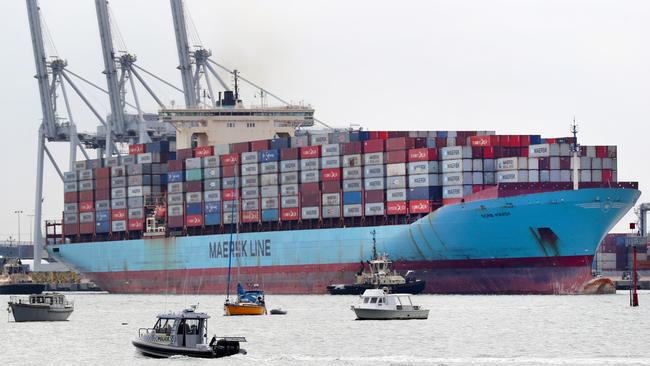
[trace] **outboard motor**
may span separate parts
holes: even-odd
[[[222,357],[234,355],[240,353],[240,352],[244,354],[247,353],[244,350],[240,349],[240,345],[238,341],[230,341],[222,339],[216,342],[212,347],[217,356],[218,357]]]

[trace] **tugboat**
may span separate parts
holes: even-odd
[[[47,293],[45,294],[33,294],[26,298],[20,298],[14,295],[10,298],[8,311],[13,314],[14,320],[17,322],[40,321],[66,321],[74,310],[74,305],[72,301],[67,301],[64,295],[59,293]]]
[[[370,270],[369,273],[365,271],[365,266],[361,262],[361,267],[356,275],[356,282],[353,284],[334,284],[327,286],[327,291],[333,295],[361,295],[366,290],[387,287],[391,292],[400,293],[417,294],[423,292],[426,282],[420,279],[409,277],[410,271],[407,273],[406,278],[394,271],[390,268],[391,262],[387,253],[380,255],[377,254],[376,245],[376,232],[374,229],[371,233],[373,236],[373,258],[368,262]]]
[[[370,289],[365,291],[361,297],[361,302],[359,306],[352,306],[351,308],[355,313],[358,320],[396,320],[419,319],[428,319],[429,309],[423,309],[418,305],[413,305],[409,294],[390,294],[387,289]]]
[[[240,347],[240,342],[246,342],[245,337],[220,337],[214,336],[208,343],[208,315],[201,312],[196,312],[196,305],[179,313],[159,314],[153,328],[139,328],[139,337],[131,342],[137,350],[146,356],[158,358],[166,358],[176,355],[203,358],[218,358],[230,356],[237,354],[246,354],[245,350]]]
[[[43,292],[45,288],[45,284],[34,283],[28,273],[29,266],[24,264],[18,259],[8,259],[0,257],[0,264],[2,268],[0,275],[0,295],[20,295],[39,294]]]

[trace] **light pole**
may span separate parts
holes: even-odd
[[[30,218],[30,228],[29,232],[30,238],[30,244],[34,245],[33,244],[33,231],[32,233],[33,220],[35,215],[31,214],[28,214],[30,215],[26,215]]]
[[[14,213],[17,214],[18,220],[18,243],[20,246],[20,234],[21,236],[20,229],[20,215],[24,212],[21,210],[15,210]]]

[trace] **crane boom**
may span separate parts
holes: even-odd
[[[196,107],[198,104],[197,96],[194,85],[195,85],[194,78],[192,72],[192,68],[189,43],[188,42],[187,31],[182,0],[170,0],[171,4],[178,55],[180,64],[178,68],[181,72],[185,102],[186,107]]]

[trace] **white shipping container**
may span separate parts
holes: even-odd
[[[67,172],[63,173],[64,177],[63,181],[66,182],[76,182],[78,178],[77,171],[69,171],[71,172]]]
[[[389,164],[385,165],[386,175],[389,176],[401,176],[406,175],[406,164],[404,163],[392,163],[394,164]]]
[[[114,232],[122,232],[126,231],[127,221],[123,220],[118,220],[120,221],[112,221],[111,224],[111,231]]]
[[[504,171],[498,171],[496,174],[497,179],[497,183],[509,183],[528,182],[528,174],[527,170],[506,170]]]
[[[483,170],[483,160],[481,159],[472,159],[472,171],[475,172],[482,172]]]
[[[299,161],[297,160],[286,160],[280,162],[280,171],[283,172],[297,172],[299,169]]]
[[[238,222],[239,220],[239,214],[236,210],[233,212],[224,210],[222,214],[223,219],[222,219],[224,224],[234,224]]]
[[[183,183],[181,182],[177,182],[175,183],[169,183],[168,186],[168,194],[177,193],[182,193],[183,191]]]
[[[387,189],[389,189],[406,188],[407,184],[407,180],[405,176],[391,176],[386,178],[386,185]]]
[[[259,187],[245,187],[247,188],[242,188],[241,192],[241,196],[243,199],[247,199],[258,198],[260,192]]]
[[[241,167],[241,172],[242,176],[257,175],[259,174],[259,166],[256,162],[251,164],[242,164]]]
[[[93,170],[91,169],[85,169],[80,171],[79,170],[78,177],[79,175],[79,180],[90,180],[94,178]]]
[[[304,147],[309,145],[309,139],[308,135],[300,135],[302,136],[297,136],[291,137],[291,146],[294,147]]]
[[[344,217],[361,217],[363,213],[363,208],[361,204],[352,204],[348,205],[344,205],[343,208]]]
[[[93,180],[83,180],[78,182],[78,189],[80,192],[83,191],[89,191],[93,190],[95,185]]]
[[[384,203],[366,203],[365,206],[365,216],[383,216],[385,211],[384,208]]]
[[[128,211],[128,218],[131,219],[143,219],[144,217],[144,209],[142,208],[129,208]]]
[[[318,170],[311,170],[309,171],[301,171],[301,183],[315,183],[320,181],[320,175]]]
[[[547,157],[549,157],[551,152],[550,145],[548,144],[537,144],[533,145],[530,145],[528,149],[528,156],[532,158]]]
[[[281,204],[282,208],[295,208],[299,207],[299,201],[298,196],[282,196],[281,199]]]
[[[444,186],[442,194],[443,199],[447,199],[462,198],[468,196],[472,193],[472,187],[468,185],[464,186]]]
[[[90,223],[95,221],[95,213],[93,212],[83,212],[79,214],[79,222],[82,223]]]
[[[222,188],[225,189],[232,189],[239,188],[238,185],[240,181],[240,179],[236,177],[229,177],[227,178],[223,178],[222,181]],[[258,176],[253,176],[256,177]]]
[[[265,198],[270,197],[277,197],[279,193],[279,187],[276,185],[273,185],[269,186],[262,186],[261,189],[261,197]]]
[[[571,150],[571,145],[566,143],[561,143],[560,145],[559,143],[560,155],[561,156],[566,157],[572,155]]]
[[[343,180],[343,185],[342,183],[343,191],[346,192],[361,191],[362,189],[362,180],[360,179],[346,179],[348,180]]]
[[[603,169],[603,159],[601,158],[592,158],[591,167],[591,169]],[[581,169],[585,169],[587,168],[583,168]]]
[[[200,158],[189,158],[185,160],[185,168],[186,170],[195,169],[201,169],[202,167],[202,159]]]
[[[508,157],[506,158],[500,158],[496,160],[496,165],[497,171],[523,170],[528,169],[528,158],[524,157]]]
[[[287,196],[298,195],[299,191],[298,184],[285,184],[281,185],[281,193],[283,196]]]
[[[174,193],[172,194],[168,194],[167,199],[168,206],[169,205],[174,205],[183,204],[185,195],[182,193]]]
[[[483,162],[483,171],[486,172],[493,172],[496,170],[495,167],[495,159],[484,159]]]
[[[550,169],[553,170],[559,170],[560,168],[560,158],[558,157],[552,157],[549,159]]]
[[[267,186],[276,185],[279,183],[278,174],[276,173],[271,173],[269,174],[262,174],[260,177],[261,186]]]
[[[250,175],[252,176],[247,176],[241,177],[241,183],[242,187],[256,187],[260,185],[259,176],[257,175]]]
[[[278,209],[279,207],[279,201],[278,197],[269,197],[267,198],[262,198],[262,208],[263,210],[268,209]]]
[[[603,158],[602,161],[602,169],[613,169],[613,161],[615,161],[615,159],[609,158]]]
[[[528,158],[527,167],[527,169],[534,170],[538,170],[539,168],[539,158]]]
[[[465,185],[474,184],[472,178],[473,173],[469,172],[465,172],[461,173],[442,173],[442,185],[444,186]],[[418,187],[416,186],[410,186],[413,187]]]
[[[259,162],[258,157],[259,156],[258,152],[243,152],[245,153],[241,153],[241,160],[242,164],[246,164],[257,163]]]
[[[572,175],[572,171],[570,170],[560,170],[560,182],[570,182],[572,181],[571,177]]]
[[[75,224],[79,222],[79,218],[77,214],[78,213],[64,213],[64,223],[67,224]]]
[[[364,167],[364,177],[367,178],[374,178],[383,177],[385,174],[385,166],[383,165],[368,165]]]
[[[418,174],[422,174],[439,173],[439,161],[421,161],[419,162],[412,162],[408,163],[408,174],[411,175]]]
[[[401,188],[403,189],[390,189],[386,190],[386,200],[387,202],[400,201],[404,201],[408,198],[407,197],[406,189]]]
[[[592,180],[591,174],[591,170],[580,170],[580,182],[591,182]]]
[[[319,169],[320,167],[320,159],[318,158],[313,158],[309,159],[304,159],[300,160],[300,166],[302,171],[315,170]]]
[[[205,156],[207,157],[203,157],[203,163],[202,163],[204,168],[212,168],[219,167],[220,165],[220,158],[217,156]]]
[[[216,202],[221,201],[221,191],[217,190],[213,191],[207,191],[203,193],[204,197],[204,202]]]
[[[218,168],[204,168],[203,174],[203,178],[206,179],[215,179],[220,178],[221,174],[220,173],[220,169]]]
[[[128,197],[145,196],[150,195],[151,193],[151,186],[137,186],[133,187],[128,187],[127,194]]]
[[[149,152],[150,153],[142,153],[137,155],[137,163],[140,164],[149,164],[154,163],[154,157],[153,153]],[[155,162],[159,162],[160,158],[160,157],[157,153],[157,158]]]
[[[203,186],[204,191],[208,191],[219,190],[221,181],[218,179],[212,179],[204,181]]]
[[[441,169],[442,173],[446,173],[463,172],[472,171],[472,159],[458,159],[456,160],[446,160],[441,162],[442,166]]]
[[[341,163],[343,167],[358,167],[362,165],[362,161],[361,154],[355,154],[351,155],[344,155],[342,158],[342,163]]]
[[[324,145],[329,143],[328,133],[313,133],[309,135],[310,145],[314,146],[315,145]]]
[[[379,165],[384,164],[384,156],[383,152],[379,152],[375,153],[368,153],[364,154],[364,165]]]
[[[528,182],[535,183],[540,182],[540,177],[539,170],[528,170]]]
[[[327,144],[323,145],[321,149],[321,153],[323,157],[334,156],[339,156],[341,151],[340,148],[340,144],[336,143],[332,143],[334,144]]]
[[[341,198],[340,193],[325,193],[323,194],[322,195],[322,205],[339,205],[341,202]]]
[[[484,172],[483,175],[483,184],[487,185],[491,185],[496,184],[495,173],[493,172]]]
[[[436,186],[440,185],[440,179],[441,181],[440,175],[436,174],[420,174],[416,175],[410,175],[408,178],[408,187],[411,188],[423,187]],[[469,173],[469,174],[471,178],[471,173]]]
[[[601,182],[603,181],[602,176],[602,170],[598,169],[596,170],[592,170],[592,182]]]
[[[77,182],[65,182],[64,185],[64,193],[75,192],[77,192],[79,187]]]
[[[320,212],[319,207],[302,207],[301,210],[301,218],[304,219],[316,219],[320,218]]]
[[[339,156],[328,156],[326,157],[322,157],[321,160],[321,165],[322,169],[335,168],[340,168],[341,164]]]
[[[440,149],[441,160],[450,160],[467,159],[471,159],[472,155],[472,151],[471,146],[450,146],[449,144],[448,147],[444,147]],[[454,145],[455,145],[455,138],[454,140]]]
[[[202,201],[202,196],[203,196],[202,192],[187,192],[186,195],[186,203],[201,203]]]
[[[298,179],[299,177],[298,172],[288,172],[284,173],[280,173],[280,183],[283,184],[293,184],[298,183]]]
[[[352,179],[361,178],[362,176],[362,168],[360,167],[345,167],[347,168],[343,168],[343,179]]]
[[[230,200],[226,201],[223,201],[223,205],[222,210],[224,213],[228,212],[237,212],[239,209],[240,201],[238,200],[236,201]]]
[[[325,218],[336,218],[340,217],[340,205],[335,205],[337,206],[323,206],[322,209],[322,217]]]
[[[265,174],[272,173],[278,173],[279,171],[279,166],[278,162],[264,162],[266,163],[261,163],[260,166],[261,173]]]
[[[579,169],[591,169],[591,166],[592,158],[584,156],[582,157],[580,157],[580,164]]]
[[[475,172],[471,173],[472,180],[472,184],[477,185],[481,185],[485,184],[484,181],[483,176],[484,178],[484,173],[482,172]]]
[[[181,203],[180,205],[169,205],[168,208],[168,216],[176,217],[177,216],[183,216],[184,212],[184,207]]]
[[[67,203],[65,204],[64,205],[64,213],[68,214],[77,213],[78,211],[78,203]]]
[[[214,151],[214,155],[221,155],[230,154],[230,144],[226,144],[228,143],[224,144],[215,144],[213,149]]]
[[[364,186],[365,190],[381,190],[385,189],[385,180],[382,176],[382,178],[365,178],[364,181]]]
[[[117,199],[112,199],[111,202],[111,208],[112,210],[125,209],[127,206],[127,202],[126,198],[119,198]]]

